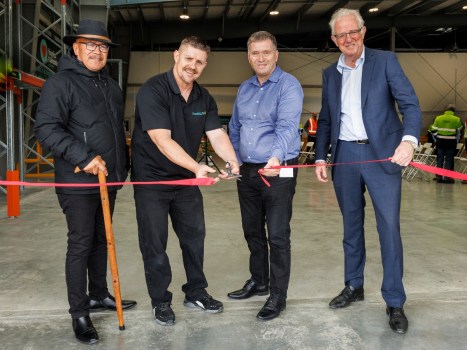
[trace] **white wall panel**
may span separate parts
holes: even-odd
[[[444,106],[449,103],[455,103],[460,117],[464,120],[466,116],[467,106],[467,53],[399,53],[398,58],[403,68],[413,85],[419,98],[424,117],[423,125],[425,129],[435,116],[440,113]],[[247,61],[246,52],[214,52],[210,55],[208,65],[198,82],[205,86],[215,98],[221,115],[230,115],[238,86],[243,81],[251,76],[253,72]],[[304,52],[281,52],[279,58],[279,66],[292,74],[303,84],[305,93],[303,121],[308,115],[310,111],[320,111],[321,101],[321,88],[322,70],[338,59],[338,53]],[[173,52],[131,52],[125,113],[126,118],[134,116],[134,107],[135,95],[140,85],[153,75],[169,70],[173,64]]]

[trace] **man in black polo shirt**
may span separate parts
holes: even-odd
[[[207,65],[207,58],[210,51],[209,46],[196,37],[187,37],[181,43],[179,49],[174,52],[174,67],[167,72],[150,78],[140,89],[137,96],[135,124],[132,140],[132,181],[157,181],[207,177],[208,173],[215,173],[213,168],[200,164],[195,161],[203,133],[205,132],[216,153],[230,165],[232,173],[238,174],[239,170],[238,162],[231,143],[220,122],[215,101],[207,90],[197,84],[196,80]],[[166,251],[168,231],[168,216],[170,215],[173,228],[179,238],[187,279],[187,283],[181,287],[185,295],[184,306],[196,307],[210,313],[217,313],[223,311],[223,304],[210,296],[205,289],[208,285],[203,270],[205,228],[202,196],[198,186],[153,185],[149,186],[135,185],[134,190],[138,227],[139,242],[144,264],[146,280],[156,322],[163,325],[174,325],[175,316],[171,308],[172,293],[168,289],[172,276],[169,260]],[[227,179],[228,175],[223,169],[219,177]]]

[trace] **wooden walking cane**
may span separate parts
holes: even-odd
[[[106,184],[106,178],[103,172],[99,170],[98,175],[100,187],[100,191],[104,220],[106,235],[108,252],[114,292],[120,331],[125,329],[124,323],[120,289],[120,284],[118,275],[118,271],[115,247],[114,237],[112,225],[110,207],[107,186],[101,186]]]

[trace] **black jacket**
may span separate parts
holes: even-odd
[[[95,156],[100,155],[105,162],[108,170],[107,182],[118,182],[125,181],[129,167],[129,161],[123,125],[123,102],[122,93],[117,83],[110,78],[105,68],[99,72],[93,72],[88,69],[72,55],[70,50],[67,56],[62,57],[59,62],[58,72],[44,83],[36,114],[35,131],[36,137],[43,146],[51,151],[54,157],[55,169],[55,182],[60,183],[98,183],[98,177],[81,172],[74,174],[77,165],[82,170]],[[99,187],[77,188],[64,188],[56,187],[56,193],[77,193],[84,194],[99,193]],[[116,190],[116,187],[109,187],[109,191]]]

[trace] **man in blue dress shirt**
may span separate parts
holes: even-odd
[[[250,251],[250,269],[251,277],[240,290],[228,293],[229,297],[235,299],[245,299],[255,295],[267,295],[270,287],[270,296],[256,317],[262,320],[269,320],[276,317],[285,309],[290,272],[291,259],[290,242],[290,221],[292,214],[292,201],[295,193],[297,169],[270,169],[274,166],[297,164],[297,159],[300,149],[300,139],[297,131],[302,110],[303,92],[298,80],[277,66],[278,54],[276,39],[273,35],[265,31],[260,31],[251,35],[248,41],[248,60],[256,75],[240,84],[229,127],[231,140],[241,165],[240,170],[243,179],[237,183],[244,235]],[[261,179],[257,171],[264,168],[264,174],[270,183],[270,188]]]

